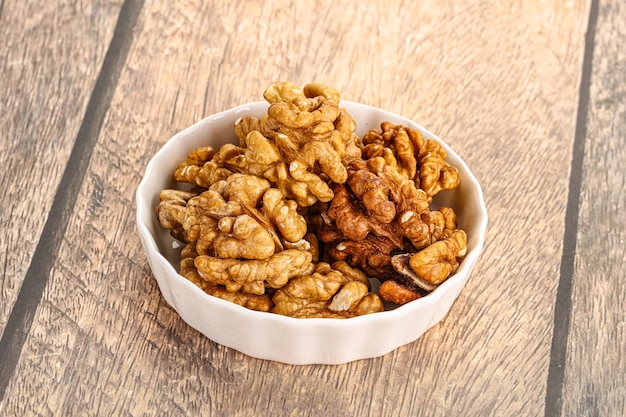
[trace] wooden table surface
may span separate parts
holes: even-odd
[[[0,213],[0,416],[255,416],[622,416],[626,407],[626,196],[626,8],[621,0],[437,1],[277,1],[37,0],[0,0]],[[184,323],[161,296],[140,244],[135,223],[134,193],[149,160],[170,136],[205,116],[247,102],[261,100],[266,84],[283,79],[302,85],[314,81],[335,86],[346,100],[365,103],[407,116],[438,134],[464,158],[482,184],[490,217],[484,252],[471,278],[446,318],[416,341],[382,357],[335,366],[292,366],[255,359],[214,343]]]

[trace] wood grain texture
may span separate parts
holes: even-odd
[[[121,0],[84,2],[58,1],[2,2],[0,14],[0,134],[1,141],[0,164],[0,186],[3,191],[0,195],[2,241],[0,248],[0,337],[16,299],[50,209],[53,197],[64,169],[112,34]]]
[[[587,7],[587,1],[517,2],[500,7],[470,0],[455,2],[353,2],[343,1],[207,2],[189,0],[177,3],[146,1],[138,27],[138,32],[108,114],[60,254],[13,379],[0,409],[11,415],[229,415],[352,415],[375,416],[501,415],[534,416],[542,414],[550,347],[553,304],[557,283]],[[336,366],[290,366],[254,359],[213,343],[185,324],[162,299],[142,253],[134,224],[134,192],[149,159],[173,133],[209,114],[260,98],[267,83],[281,78],[301,84],[314,80],[335,86],[346,100],[363,102],[408,116],[440,135],[466,160],[483,185],[491,218],[485,251],[472,279],[445,320],[415,342],[383,357]]]
[[[626,8],[619,1],[602,1],[599,8],[591,77],[589,110],[586,116],[588,129],[585,147],[575,270],[572,298],[572,315],[563,401],[563,416],[592,416],[623,415],[626,409],[626,218],[626,198],[623,193],[626,188],[626,73],[626,55],[623,46],[626,41],[626,30],[623,24],[626,18]]]

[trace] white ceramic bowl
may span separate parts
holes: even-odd
[[[459,219],[459,227],[467,231],[468,241],[467,254],[456,273],[427,296],[389,311],[347,319],[300,319],[249,310],[232,303],[210,296],[177,273],[179,261],[177,243],[159,224],[153,210],[158,203],[160,190],[174,187],[172,172],[193,148],[210,145],[217,149],[223,144],[236,140],[233,128],[235,121],[241,116],[247,114],[260,117],[267,113],[268,103],[260,102],[243,105],[208,117],[172,137],[157,153],[148,165],[136,194],[138,231],[151,268],[164,298],[188,324],[212,340],[253,357],[293,364],[337,364],[383,355],[403,345],[414,341],[446,315],[468,279],[482,249],[487,223],[487,214],[480,185],[461,158],[447,145],[431,133],[411,120],[370,106],[343,101],[339,105],[346,108],[356,121],[359,137],[369,130],[379,128],[382,121],[406,125],[421,131],[425,137],[438,140],[448,154],[448,161],[460,171],[460,185],[456,190],[439,193],[434,204],[453,207]]]

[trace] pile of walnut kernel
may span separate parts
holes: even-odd
[[[233,128],[240,144],[226,144],[216,151],[208,146],[193,150],[172,174],[177,182],[194,184],[191,189],[168,189],[161,192],[156,214],[161,225],[185,245],[181,252],[180,273],[209,294],[251,309],[302,318],[321,317],[346,318],[383,311],[383,300],[401,305],[425,295],[455,272],[466,251],[466,233],[457,228],[456,215],[451,208],[429,209],[434,196],[440,191],[457,188],[459,181],[458,170],[446,162],[446,153],[436,141],[424,139],[419,131],[385,122],[359,139],[355,133],[355,120],[339,106],[340,96],[336,89],[320,84],[308,84],[302,89],[292,83],[280,82],[269,85],[263,95],[270,105],[263,119],[243,115]],[[368,277],[378,278],[382,283],[377,293],[372,292]]]

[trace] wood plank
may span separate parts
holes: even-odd
[[[443,6],[437,2],[355,2],[341,1],[248,3],[191,1],[169,4],[146,1],[137,36],[111,106],[59,258],[3,406],[9,414],[166,415],[253,415],[262,412],[272,415],[542,415],[551,338],[553,299],[556,291],[576,105],[587,5],[586,1],[530,3],[486,7],[482,2],[467,0]],[[337,366],[289,366],[253,359],[209,341],[187,326],[162,300],[144,258],[134,227],[133,195],[148,159],[174,132],[215,111],[260,98],[266,83],[283,78],[301,84],[317,80],[337,87],[345,100],[364,102],[411,117],[439,134],[462,155],[483,183],[491,218],[487,247],[474,276],[446,319],[418,340],[383,357]]]
[[[0,243],[0,332],[1,336],[16,299],[48,215],[53,198],[78,131],[116,22],[121,0],[84,2],[60,1],[0,2],[0,92],[0,135],[2,142],[0,156],[0,186],[3,191],[0,196],[2,239]]]
[[[625,69],[626,55],[623,46],[626,41],[626,31],[623,24],[626,18],[626,10],[619,1],[600,1],[594,48],[585,148],[576,258],[572,294],[572,314],[563,395],[563,415],[594,416],[622,415],[626,409],[626,267],[626,199],[623,192],[626,187],[626,103],[626,73]]]

